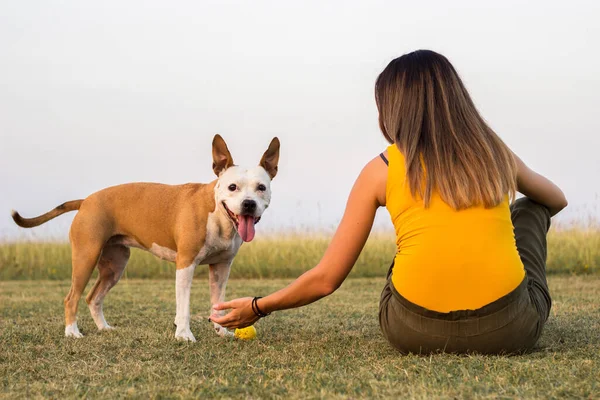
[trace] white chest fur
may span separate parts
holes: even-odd
[[[231,223],[226,216],[221,215],[222,213],[217,210],[208,215],[206,230],[205,243],[198,253],[194,261],[198,265],[230,262],[235,256],[241,245],[242,241],[240,237],[236,232]],[[173,250],[153,243],[149,251],[156,256],[165,260],[175,262],[177,253]]]
[[[206,238],[204,244],[194,261],[198,264],[213,264],[227,262],[231,261],[237,253],[242,243],[242,239],[237,233],[231,222],[222,212],[216,210],[208,215]]]

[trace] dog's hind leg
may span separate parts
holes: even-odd
[[[108,329],[113,329],[105,320],[103,312],[103,300],[106,295],[118,282],[122,275],[130,255],[130,251],[128,247],[121,245],[106,245],[102,251],[102,254],[98,262],[99,275],[93,287],[87,295],[86,300],[92,316],[99,330]]]
[[[84,245],[72,242],[72,282],[70,290],[64,301],[65,309],[65,319],[66,325],[65,332],[65,336],[79,338],[83,336],[80,332],[77,325],[77,314],[78,304],[84,290],[88,282],[99,257],[103,243],[87,243]]]

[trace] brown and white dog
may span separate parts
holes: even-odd
[[[226,284],[229,276],[231,264],[243,241],[250,242],[255,236],[254,227],[269,204],[271,196],[270,183],[277,173],[280,143],[274,137],[256,168],[236,167],[224,140],[217,134],[212,143],[213,169],[218,179],[208,184],[167,185],[151,183],[133,183],[110,187],[95,193],[83,200],[69,201],[38,217],[26,219],[13,210],[12,217],[19,226],[29,228],[42,224],[66,212],[79,210],[72,223],[69,236],[72,248],[72,285],[64,301],[66,325],[65,336],[79,338],[83,336],[78,329],[76,318],[78,303],[95,267],[99,270],[98,278],[86,298],[92,316],[99,330],[112,329],[105,320],[102,308],[103,300],[108,292],[120,279],[130,255],[129,246],[144,249],[163,259],[176,262],[176,339],[196,341],[190,329],[190,292],[195,266],[209,264],[210,301],[212,305],[224,301]],[[214,323],[215,331],[222,336],[232,334],[226,329]]]

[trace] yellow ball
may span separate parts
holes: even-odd
[[[245,328],[236,328],[234,333],[234,337],[239,338],[237,339],[250,340],[255,339],[257,335],[257,332],[254,326],[249,326]]]

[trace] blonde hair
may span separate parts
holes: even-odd
[[[480,116],[457,72],[444,56],[429,50],[418,50],[395,59],[389,63],[377,79],[375,86],[375,94],[379,117],[379,124],[384,137],[391,143],[395,143],[405,158],[408,183],[413,197],[419,196],[423,199],[425,207],[429,206],[432,194],[435,189],[444,201],[454,209],[459,210],[479,205],[491,208],[501,203],[507,194],[513,198],[516,190],[516,164],[512,152]]]

